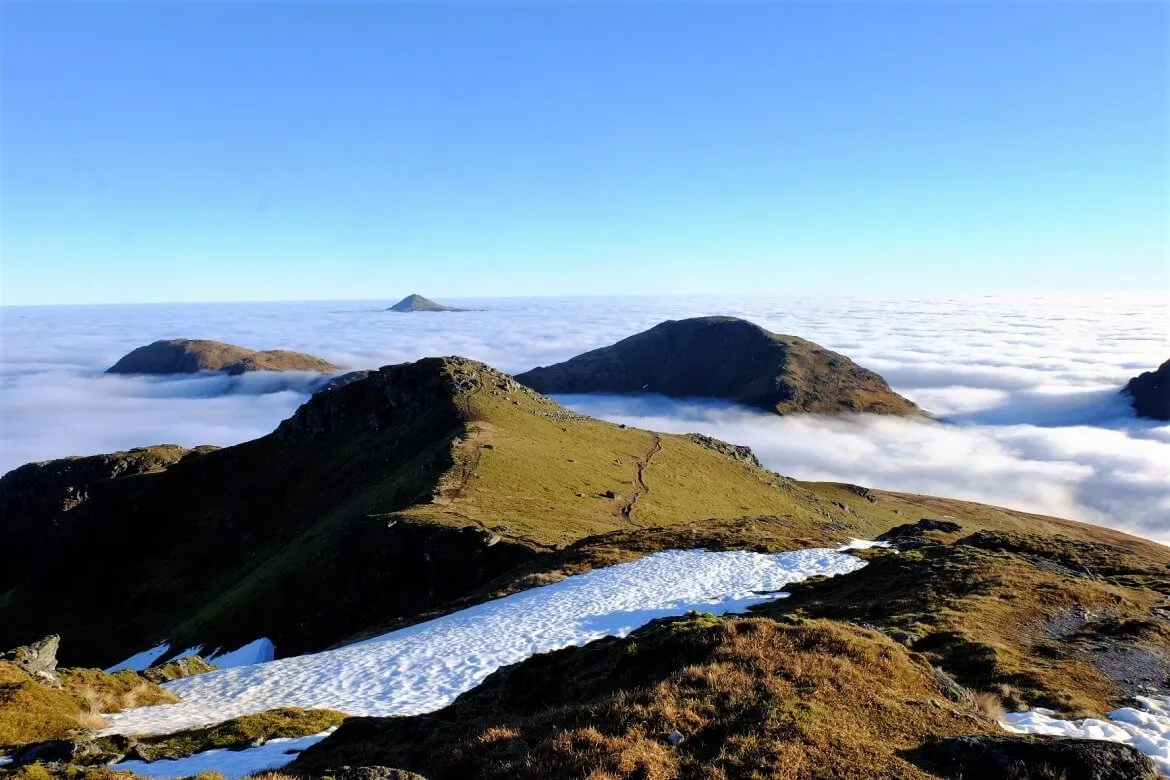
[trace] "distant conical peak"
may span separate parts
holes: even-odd
[[[445,311],[463,311],[463,310],[438,303],[421,295],[415,293],[407,296],[386,310],[403,313],[426,311],[438,312]]]

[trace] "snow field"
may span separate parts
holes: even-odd
[[[519,662],[533,655],[612,636],[622,636],[656,618],[679,615],[694,610],[723,614],[779,597],[782,586],[814,576],[843,574],[863,567],[863,560],[828,549],[808,549],[769,555],[750,552],[668,551],[579,575],[482,604],[339,649],[203,674],[165,684],[183,700],[178,704],[138,708],[107,716],[110,726],[106,733],[153,734],[215,723],[277,707],[327,707],[362,716],[412,715],[438,710],[503,666]]]

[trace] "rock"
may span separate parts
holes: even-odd
[[[609,499],[621,500],[624,497],[612,490],[607,490],[600,494],[601,497]]]
[[[702,317],[666,322],[607,347],[588,352],[558,364],[534,369],[516,376],[520,382],[542,393],[655,393],[677,397],[704,397],[719,398],[784,414],[799,412],[825,413],[854,412],[915,416],[924,414],[915,404],[892,391],[881,376],[854,363],[847,357],[800,338],[772,333],[750,322],[732,317]]]
[[[417,294],[410,294],[386,310],[400,313],[423,312],[460,312],[465,310],[440,304],[434,301]]]
[[[934,666],[930,666],[930,675],[940,687],[949,700],[966,706],[972,709],[979,709],[969,691],[958,683],[941,669]]]
[[[56,676],[57,662],[57,654],[60,644],[60,636],[53,634],[26,646],[22,646],[0,654],[0,660],[9,661],[39,681],[56,685],[60,684]]]
[[[918,750],[918,755],[925,765],[947,777],[979,778],[983,780],[1022,780],[1028,778],[1062,778],[1066,780],[1156,780],[1158,774],[1153,761],[1131,745],[1099,740],[1031,735],[988,734],[944,739],[925,745]]]
[[[891,542],[901,549],[909,550],[937,543],[923,535],[928,531],[935,531],[945,533],[954,533],[962,530],[962,526],[952,521],[924,518],[915,523],[903,524],[890,529],[877,537],[877,541]]]
[[[747,463],[758,468],[764,468],[749,446],[736,445],[698,433],[691,433],[686,436],[695,443],[716,451],[734,460]]]
[[[1154,371],[1145,372],[1129,381],[1122,392],[1130,397],[1133,408],[1140,417],[1162,420],[1170,420],[1170,360],[1167,360]]]
[[[60,739],[46,741],[23,746],[17,749],[10,755],[11,761],[10,768],[16,768],[34,763],[56,763],[80,765],[105,765],[121,760],[137,749],[137,742],[132,737],[117,735],[112,737],[96,738]]]
[[[328,379],[316,392],[320,392],[337,389],[366,378],[373,372],[369,370],[359,370],[345,373]]]
[[[162,375],[185,374],[207,371],[222,372],[232,375],[253,371],[313,371],[323,373],[336,373],[338,368],[324,360],[308,354],[284,350],[254,351],[244,347],[211,340],[174,339],[157,341],[131,351],[106,371],[112,374],[141,374]]]
[[[401,769],[381,766],[373,766],[351,767],[345,766],[335,770],[331,770],[323,773],[324,776],[331,776],[337,780],[427,780],[421,775]]]
[[[870,489],[865,487],[850,484],[843,487],[870,502],[873,503],[877,501],[876,497]],[[900,514],[897,509],[894,512]]]

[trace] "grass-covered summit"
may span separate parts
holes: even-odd
[[[119,359],[107,372],[113,374],[185,374],[206,371],[223,372],[234,375],[252,371],[313,371],[323,373],[335,373],[340,369],[320,358],[303,353],[285,350],[272,350],[256,351],[243,347],[216,341],[199,339],[160,340],[136,349]]]
[[[738,318],[717,316],[666,321],[648,330],[552,366],[539,367],[516,376],[519,381],[543,393],[654,393],[676,397],[708,397],[724,399],[782,414],[798,412],[826,413],[855,412],[901,415],[922,415],[916,405],[893,391],[881,376],[860,366],[848,358],[802,338],[772,333],[753,323]]]

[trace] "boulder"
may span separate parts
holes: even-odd
[[[1156,780],[1158,773],[1153,761],[1131,745],[1099,740],[1031,735],[988,734],[938,740],[919,749],[919,754],[928,767],[948,777],[979,778],[983,780],[1025,780],[1029,778],[1062,778],[1066,780]]]

